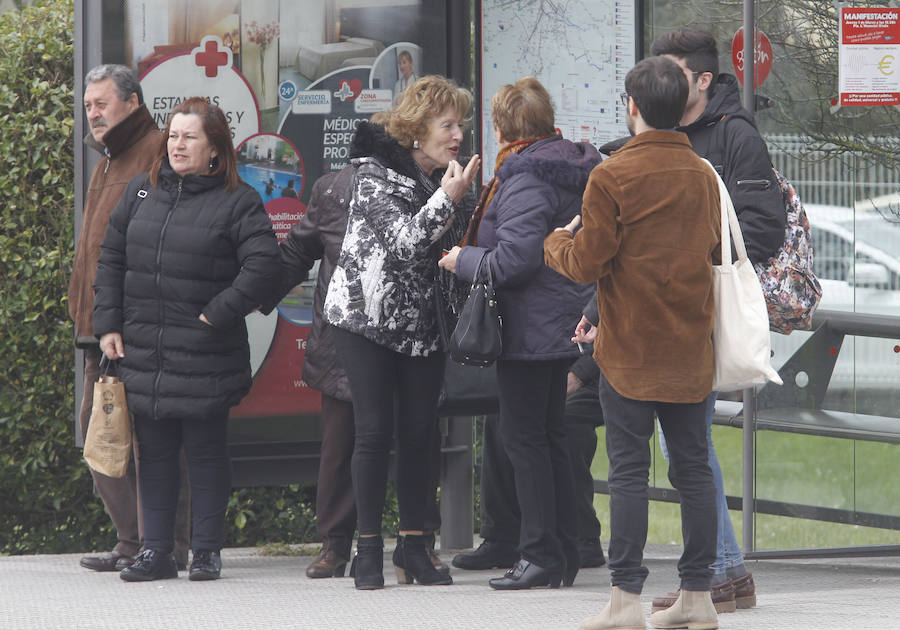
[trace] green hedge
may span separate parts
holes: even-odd
[[[72,335],[65,297],[70,270],[73,236],[73,5],[71,1],[53,2],[0,15],[0,125],[0,152],[4,166],[0,170],[0,329],[0,353],[4,363],[0,377],[0,553],[59,552],[91,546],[98,535],[109,535],[108,519],[91,494],[91,479],[72,441],[74,385]]]
[[[0,554],[61,553],[111,549],[116,535],[100,499],[93,494],[90,473],[74,443],[75,387],[73,329],[68,313],[66,297],[73,253],[74,229],[74,131],[73,106],[82,100],[74,95],[74,1],[45,0],[30,8],[0,14],[0,153],[4,164],[0,171],[0,322],[0,484]],[[298,543],[314,540],[314,488],[286,487],[234,489],[229,501],[226,534],[226,546],[252,546],[270,542]],[[396,505],[392,496],[386,514],[386,532],[396,533]]]
[[[116,538],[99,498],[93,495],[90,474],[74,444],[74,371],[73,328],[68,316],[66,298],[73,248],[74,132],[73,105],[81,100],[73,95],[74,13],[72,0],[39,2],[35,7],[0,14],[0,154],[4,163],[0,171],[0,320],[0,355],[4,359],[0,377],[0,554],[52,553],[110,549]],[[254,545],[265,541],[302,542],[314,537],[310,491],[294,486],[283,488],[243,489],[232,492],[226,536],[228,545]]]

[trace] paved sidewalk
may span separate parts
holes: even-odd
[[[576,630],[581,618],[598,612],[609,596],[609,574],[605,568],[580,571],[574,587],[556,590],[540,589],[518,592],[492,592],[486,580],[502,573],[453,570],[455,585],[442,587],[397,586],[388,552],[385,556],[386,589],[380,591],[356,592],[351,578],[308,580],[303,573],[312,557],[261,557],[255,549],[228,549],[223,552],[223,580],[194,584],[182,573],[178,579],[139,584],[124,583],[115,573],[94,573],[78,567],[79,554],[0,557],[0,630],[171,630],[185,628],[200,630],[310,629],[465,630]],[[759,604],[755,609],[720,615],[719,627],[728,630],[810,629],[884,630],[900,628],[897,595],[900,591],[900,558],[749,562],[758,588]],[[680,547],[651,544],[646,555],[651,574],[644,591],[644,607],[648,615],[651,598],[675,587],[675,565]],[[440,553],[449,562],[450,552]]]

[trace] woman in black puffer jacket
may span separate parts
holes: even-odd
[[[226,508],[231,483],[226,434],[229,410],[249,391],[251,380],[248,337],[244,316],[270,300],[278,285],[280,267],[277,241],[258,194],[239,179],[229,126],[221,110],[200,98],[192,98],[173,109],[162,145],[149,174],[133,178],[111,218],[102,249],[95,284],[94,331],[106,356],[119,362],[139,445],[139,470],[145,550],[120,576],[129,582],[178,577],[172,553],[174,521],[178,494],[179,451],[183,446],[190,473],[193,520],[191,580],[218,579]]]

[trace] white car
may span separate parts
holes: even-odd
[[[819,309],[900,316],[900,215],[894,208],[900,209],[900,196],[857,202],[855,213],[852,208],[812,204],[804,204],[810,223],[814,249],[814,270],[821,283],[823,292]],[[896,415],[900,393],[900,348],[898,340],[878,338],[846,337],[830,380],[826,402],[827,407],[870,413],[891,411],[885,415]],[[796,331],[789,335],[772,334],[773,364],[778,370],[812,333]]]

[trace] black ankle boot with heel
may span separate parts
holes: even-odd
[[[428,543],[424,535],[409,534],[397,537],[397,545],[393,554],[393,562],[399,584],[411,584],[415,581],[423,585],[448,585],[454,582],[448,573],[442,573],[436,570],[428,554]]]
[[[351,576],[354,577],[355,587],[360,590],[371,590],[380,589],[384,587],[383,564],[383,540],[381,536],[358,537],[357,544],[357,553],[353,560],[351,567]]]

